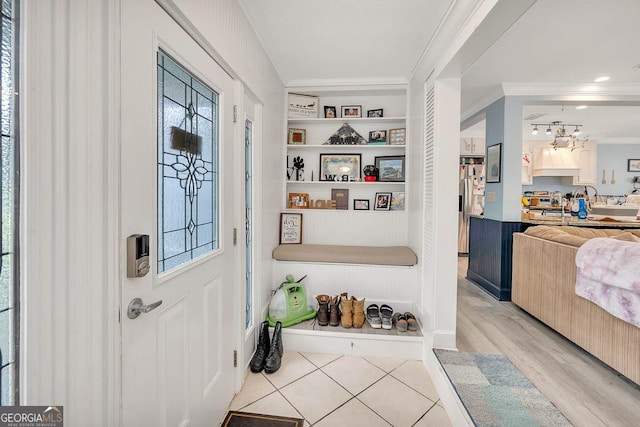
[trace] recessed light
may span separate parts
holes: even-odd
[[[575,109],[580,110],[585,109],[589,106],[585,105],[580,105],[575,107],[577,108]]]
[[[608,80],[611,78],[608,76],[601,76],[597,78],[593,81],[596,82],[603,82]]]

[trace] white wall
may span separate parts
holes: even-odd
[[[21,173],[21,259],[21,405],[65,405],[66,426],[110,426],[119,424],[119,294],[121,267],[118,262],[123,244],[118,234],[119,196],[119,98],[119,62],[119,1],[101,0],[23,1],[21,15]],[[193,23],[191,32],[206,39],[206,46],[236,80],[241,80],[263,106],[261,161],[283,171],[284,163],[280,152],[284,106],[282,83],[235,0],[209,0],[172,3],[158,1],[183,24]],[[262,233],[257,258],[264,267],[255,283],[267,283],[271,278],[271,250],[277,241],[277,225],[282,193],[279,174],[266,170],[258,178],[262,183]],[[261,305],[269,299],[267,288],[261,296]]]

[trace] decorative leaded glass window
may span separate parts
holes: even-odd
[[[159,51],[157,56],[158,66],[158,238],[157,251],[158,273],[162,273],[219,248],[218,201],[218,135],[219,123],[218,94],[204,84],[163,52]]]

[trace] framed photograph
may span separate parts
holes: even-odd
[[[400,156],[383,156],[375,157],[375,167],[378,168],[378,181],[383,182],[405,182],[405,155]]]
[[[289,193],[289,209],[308,209],[310,204],[309,193]]]
[[[327,118],[337,118],[337,111],[335,106],[324,106],[324,117]]]
[[[380,143],[386,145],[387,139],[387,131],[385,130],[375,130],[369,132],[369,143]]]
[[[318,112],[319,98],[314,96],[305,95],[290,93],[288,96],[288,118],[318,118]]]
[[[640,159],[628,159],[628,172],[640,172]]]
[[[369,210],[369,200],[367,199],[354,199],[353,208],[355,210]]]
[[[349,193],[349,189],[331,189],[331,200],[334,200],[336,202],[335,209],[342,210],[348,210]]]
[[[393,192],[392,195],[390,205],[390,210],[395,211],[393,210],[404,211],[405,209],[405,192]]]
[[[370,117],[379,118],[383,117],[383,109],[376,109],[372,110],[368,110],[367,113],[367,117]]]
[[[486,174],[486,183],[499,183],[501,178],[501,143],[487,147]]]
[[[405,145],[406,128],[399,128],[397,129],[390,129],[389,132],[389,145]]]
[[[280,213],[280,244],[302,244],[302,213]]]
[[[377,192],[375,199],[374,210],[381,210],[386,211],[390,210],[392,193],[390,192]]]
[[[358,118],[362,117],[362,107],[359,105],[352,105],[348,106],[341,106],[341,113],[343,118]]]
[[[302,145],[306,144],[306,130],[304,129],[288,128],[288,145]]]
[[[319,181],[325,181],[357,182],[361,180],[361,154],[320,154],[320,174]]]

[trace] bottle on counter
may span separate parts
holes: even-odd
[[[578,219],[581,220],[586,220],[588,214],[586,206],[586,203],[584,198],[580,198],[579,200],[578,198],[579,203],[578,212]]]

